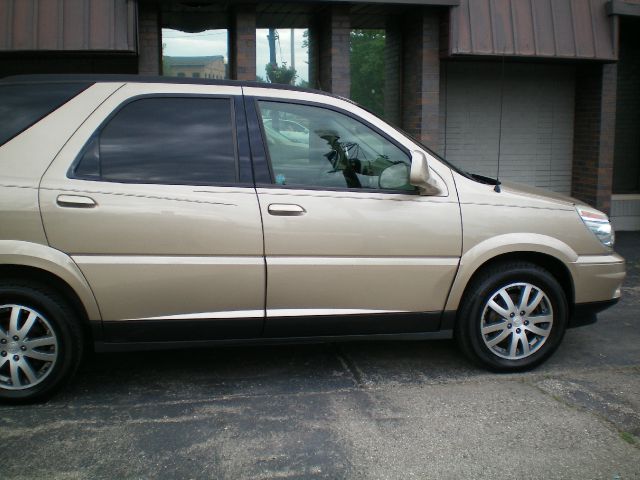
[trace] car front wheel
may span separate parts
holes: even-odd
[[[567,300],[562,288],[556,279],[546,270],[536,265],[524,262],[510,262],[490,268],[473,281],[464,297],[456,325],[456,337],[461,348],[469,358],[485,367],[495,371],[521,371],[535,367],[548,358],[559,345],[566,329],[568,314]]]

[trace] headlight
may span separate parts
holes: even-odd
[[[615,234],[613,229],[606,214],[590,207],[580,206],[576,206],[577,211],[585,225],[593,232],[603,245],[613,248],[615,240]]]

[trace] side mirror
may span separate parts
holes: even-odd
[[[411,185],[418,187],[421,195],[437,195],[443,192],[438,185],[437,181],[431,177],[428,164],[427,158],[424,152],[416,150],[412,151],[411,160],[410,181]]]
[[[411,188],[409,185],[409,166],[404,163],[398,163],[389,166],[382,171],[379,176],[379,187],[382,189],[404,189]]]

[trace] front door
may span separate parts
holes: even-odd
[[[69,254],[85,275],[95,295],[101,312],[108,341],[174,341],[257,337],[263,329],[265,276],[261,221],[255,189],[240,164],[244,153],[238,151],[237,135],[246,135],[244,119],[236,132],[235,113],[243,111],[240,87],[193,85],[128,84],[121,88],[90,117],[66,145],[43,178],[40,195],[45,231],[52,246]]]
[[[263,218],[268,278],[266,336],[292,336],[421,332],[439,329],[440,316],[458,265],[461,248],[461,230],[459,208],[453,186],[440,196],[421,196],[408,181],[410,150],[373,126],[339,109],[304,103],[264,98],[254,103],[267,147],[272,183],[259,185],[257,189]],[[292,135],[290,125],[296,125],[299,131]]]

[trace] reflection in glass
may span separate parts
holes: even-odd
[[[270,29],[256,29],[256,72],[258,81],[263,82],[290,84],[303,87],[309,87],[309,76],[308,29]]]
[[[385,30],[357,29],[350,32],[350,55],[351,89],[350,98],[380,116],[384,116],[384,99],[385,77]]]
[[[232,183],[236,181],[236,167],[230,107],[230,101],[226,99],[168,98],[137,99],[123,107],[101,132],[99,138],[99,155],[101,180],[134,183],[184,184],[198,185],[216,183]],[[81,172],[90,170],[89,166],[85,167],[84,162],[94,162],[95,150],[88,148],[76,173],[81,177]]]
[[[163,75],[170,76],[211,79],[223,79],[228,78],[228,33],[226,29],[208,30],[192,33],[162,28],[162,47]]]
[[[367,126],[346,115],[328,109],[306,105],[261,101],[260,107],[275,183],[283,185],[305,185],[318,187],[379,189],[384,188],[413,191],[414,187],[409,184],[410,159],[402,150]],[[381,173],[399,164],[406,168],[394,168],[384,177],[388,186],[381,185]]]

